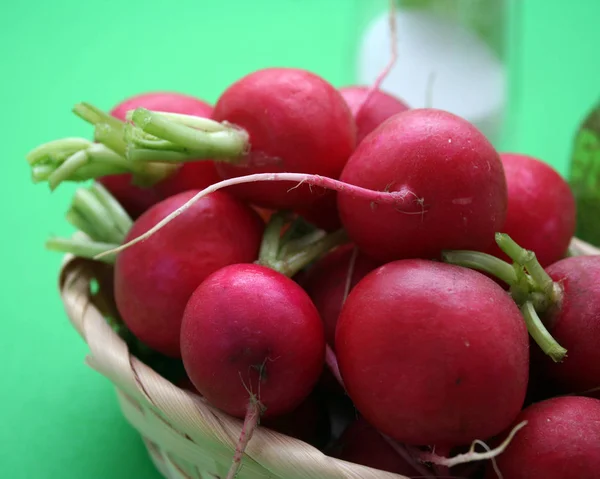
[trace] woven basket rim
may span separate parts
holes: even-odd
[[[72,325],[89,347],[86,363],[113,383],[122,400],[132,400],[150,409],[182,436],[196,444],[205,445],[197,439],[206,438],[229,453],[230,464],[243,422],[211,406],[202,398],[188,391],[179,388],[147,366],[130,353],[126,344],[112,329],[90,297],[90,282],[96,269],[108,266],[68,254],[63,257],[58,284],[60,295],[67,315]],[[381,471],[328,456],[309,444],[265,428],[258,428],[251,439],[245,454],[241,477],[284,479],[343,479],[408,479],[402,475]]]

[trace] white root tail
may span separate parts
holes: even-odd
[[[522,421],[513,428],[507,437],[497,448],[483,452],[475,452],[475,448],[477,444],[481,444],[483,442],[477,440],[472,443],[468,452],[449,458],[439,456],[434,453],[423,453],[419,456],[421,461],[431,463],[438,465],[445,466],[450,468],[460,464],[490,459],[494,458],[504,452],[518,431],[524,427],[527,423],[527,421]]]

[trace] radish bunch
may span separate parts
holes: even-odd
[[[213,107],[200,99],[174,92],[141,94],[123,100],[108,113],[82,102],[73,111],[93,126],[93,138],[65,138],[42,145],[27,155],[34,180],[57,188],[62,182],[95,180],[91,187],[80,186],[66,218],[79,232],[72,238],[51,238],[48,248],[105,263],[111,274],[116,321],[136,351],[152,351],[141,359],[168,358],[185,369],[185,377],[166,377],[225,413],[244,421],[228,478],[243,477],[244,451],[256,428],[268,427],[310,442],[332,456],[411,477],[502,477],[506,479],[595,477],[600,466],[600,394],[600,256],[571,256],[568,249],[576,225],[573,196],[564,179],[539,158],[497,150],[473,124],[449,112],[432,108],[415,109],[377,88],[357,85],[338,89],[314,72],[289,67],[254,70],[225,88]],[[482,440],[495,449],[477,449]]]

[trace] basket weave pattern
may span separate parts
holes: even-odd
[[[112,296],[112,269],[105,264],[67,256],[61,270],[59,285],[61,297],[67,314],[72,324],[89,346],[90,352],[86,360],[88,365],[111,381],[116,389],[118,401],[126,419],[140,434],[157,469],[168,479],[224,479],[230,466],[243,422],[216,410],[200,397],[177,387],[130,354],[126,343],[114,332],[105,319],[105,315],[115,314]],[[264,428],[258,428],[249,443],[239,475],[241,479],[401,479],[405,476],[380,471],[328,457],[315,448],[303,442]],[[95,280],[99,287],[92,295],[90,284]]]

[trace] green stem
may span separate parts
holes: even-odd
[[[328,252],[334,248],[348,242],[348,236],[345,230],[341,229],[337,231],[329,234],[317,241],[309,245],[304,249],[286,257],[281,258],[273,265],[271,265],[272,268],[289,277],[292,277],[315,260]]]
[[[127,152],[127,144],[124,138],[124,131],[125,125],[117,126],[119,127],[104,123],[96,124],[94,131],[94,140],[101,143],[122,157],[125,157]]]
[[[177,166],[152,163],[133,163],[102,144],[95,143],[79,138],[68,138],[50,142],[36,148],[27,155],[27,160],[31,167],[32,179],[35,184],[46,180],[53,191],[64,181],[73,181],[80,182],[108,175],[130,173],[134,176],[136,183],[143,186],[150,186],[170,175]]]
[[[155,114],[159,115],[165,119],[172,121],[176,123],[200,130],[207,132],[227,131],[228,127],[226,123],[222,123],[206,118],[190,115],[189,115],[158,111],[154,111]],[[135,110],[131,110],[127,112],[127,121],[133,121]]]
[[[120,245],[114,244],[96,242],[85,239],[49,238],[46,242],[45,247],[52,251],[67,253],[70,253],[76,256],[91,259],[95,258],[99,254],[113,249]],[[115,262],[116,255],[105,255],[99,261],[111,264]]]
[[[190,160],[196,160],[204,158],[218,158],[238,163],[249,148],[249,138],[246,132],[237,128],[222,124],[222,129],[218,132],[211,127],[211,131],[205,131],[187,126],[167,115],[141,108],[137,108],[131,115],[131,119],[140,131],[155,138],[146,138],[138,133],[129,135],[130,140],[129,145],[130,150],[140,147],[144,149],[160,149],[166,151],[183,151],[188,154]],[[173,144],[168,145],[164,140]]]
[[[109,243],[121,244],[124,239],[124,233],[117,228],[112,218],[96,195],[86,188],[79,188],[75,193],[71,208],[89,223],[94,225],[98,236],[93,238],[94,240]]]
[[[91,238],[97,238],[102,235],[98,232],[95,225],[86,220],[79,212],[75,210],[71,207],[67,212],[65,216],[68,222],[76,229],[82,232],[86,235]]]
[[[550,334],[540,319],[532,303],[528,301],[521,307],[521,311],[525,320],[529,333],[534,340],[540,347],[544,353],[551,357],[554,362],[561,362],[564,358],[566,356],[567,350],[561,346]]]
[[[272,215],[265,229],[262,240],[258,259],[258,263],[267,266],[275,263],[278,257],[281,241],[281,231],[286,221],[287,212],[278,212]]]
[[[554,282],[538,261],[534,252],[523,248],[516,243],[509,235],[501,233],[496,233],[496,241],[499,247],[514,261],[520,265],[524,266],[531,277],[533,281],[533,287],[537,290],[552,296]]]
[[[489,274],[501,280],[511,286],[517,283],[518,279],[514,267],[510,264],[496,257],[485,253],[474,251],[460,250],[462,251],[446,251],[442,253],[442,258],[444,262],[478,270]]]
[[[82,102],[75,105],[72,110],[75,114],[85,121],[95,126],[102,123],[110,126],[116,129],[122,128],[124,123],[118,119],[98,108],[86,102]]]
[[[116,227],[122,236],[122,242],[133,225],[133,221],[126,211],[121,205],[109,192],[106,188],[99,183],[94,183],[90,188],[90,192],[98,199],[107,215],[111,218],[113,223]]]

